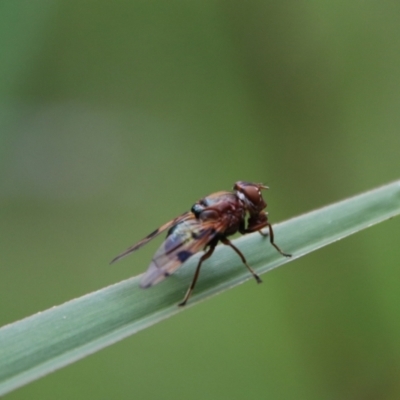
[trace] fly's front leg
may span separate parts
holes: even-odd
[[[270,223],[268,222],[267,224],[269,231],[270,242],[276,249],[280,254],[286,257],[290,257],[293,255],[286,253],[284,253],[274,241],[274,235],[272,227]],[[263,236],[268,236],[268,234],[264,234],[263,232],[259,231]]]
[[[259,215],[255,218],[250,218],[247,229],[242,226],[240,228],[240,233],[249,233],[257,231],[263,236],[265,237],[269,236],[270,242],[280,254],[286,257],[291,257],[291,254],[285,253],[281,250],[279,246],[274,242],[274,234],[272,226],[267,219],[267,215],[263,213]],[[264,233],[261,229],[268,226],[268,232]]]

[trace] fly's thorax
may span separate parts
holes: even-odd
[[[214,219],[220,217],[226,213],[235,213],[237,208],[241,209],[244,208],[242,204],[234,193],[230,192],[217,192],[206,197],[198,201],[192,206],[191,211],[197,218],[206,219]]]
[[[201,199],[192,206],[191,211],[195,216],[197,221],[204,223],[211,224],[220,235],[225,236],[236,233],[243,222],[245,217],[246,210],[243,204],[234,192],[218,192]]]

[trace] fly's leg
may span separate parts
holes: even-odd
[[[202,255],[197,266],[192,282],[188,289],[182,302],[177,305],[181,307],[185,305],[190,297],[193,290],[196,284],[196,282],[198,278],[201,266],[203,261],[209,258],[212,254],[216,246],[216,244],[212,245],[210,245],[210,247],[207,251],[207,252]]]
[[[293,255],[286,253],[285,253],[280,249],[278,245],[275,244],[274,239],[274,235],[272,227],[270,223],[268,222],[267,224],[269,232],[270,242],[280,254],[286,257],[290,257]],[[265,233],[260,230],[259,229],[260,234],[265,237],[266,236],[268,236],[268,233]]]
[[[222,238],[220,239],[222,243],[229,246],[238,254],[242,261],[248,269],[255,279],[256,279],[257,283],[262,283],[262,280],[248,264],[244,256],[239,249],[235,246],[226,238]]]
[[[243,222],[239,228],[239,233],[244,234],[251,233],[257,231],[264,237],[270,237],[270,242],[280,254],[286,257],[290,257],[293,255],[286,253],[284,253],[274,241],[274,234],[273,230],[272,225],[268,222],[267,215],[260,214],[257,218],[253,218],[255,219],[250,218],[247,228],[245,228]],[[268,226],[268,232],[263,232],[261,229]]]

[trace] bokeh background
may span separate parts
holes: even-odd
[[[267,194],[271,221],[277,222],[400,178],[400,3],[396,1],[375,2],[321,1],[110,1],[4,0],[0,4],[0,324],[9,323],[144,271],[158,243],[153,243],[119,265],[108,266],[108,260],[164,222],[188,209],[196,199],[215,191],[229,189],[236,180],[262,181],[272,188]],[[393,219],[269,273],[259,288],[251,281],[12,393],[6,397],[12,399],[337,399],[400,399],[400,220]]]

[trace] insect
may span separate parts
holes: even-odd
[[[291,255],[283,252],[274,241],[273,229],[264,210],[267,206],[261,194],[261,189],[268,189],[268,187],[258,183],[239,181],[234,184],[233,192],[223,191],[214,193],[196,202],[190,210],[163,225],[113,259],[111,263],[115,262],[142,247],[162,232],[168,229],[167,237],[155,254],[147,270],[143,276],[140,284],[141,288],[148,288],[160,282],[177,270],[186,260],[201,250],[205,251],[199,260],[192,282],[179,306],[185,306],[196,284],[202,263],[212,255],[216,246],[220,242],[231,247],[237,254],[258,283],[262,282],[260,278],[248,264],[242,253],[227,237],[236,233],[246,234],[257,231],[263,236],[269,236],[270,242],[280,254],[286,257],[291,257]],[[268,227],[268,233],[264,233],[261,229]]]

